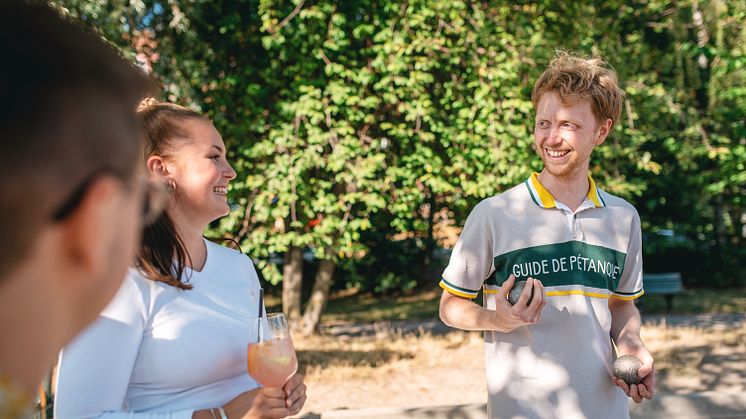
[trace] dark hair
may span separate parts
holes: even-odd
[[[5,244],[0,249],[0,275],[5,275],[26,255],[42,228],[54,219],[53,214],[83,184],[96,173],[105,172],[126,180],[133,176],[138,163],[142,145],[134,110],[141,98],[153,92],[155,86],[144,73],[122,58],[97,35],[62,17],[54,10],[40,2],[27,2],[16,0],[2,0],[0,6],[0,48],[7,59],[0,68],[0,134],[3,149],[0,153],[0,236]]]
[[[147,277],[152,280],[165,283],[183,289],[191,289],[191,285],[186,282],[189,278],[184,278],[184,271],[187,264],[191,259],[181,238],[178,233],[172,220],[165,211],[155,222],[145,228],[143,232],[140,251],[136,260],[136,267]],[[154,155],[166,156],[178,141],[183,141],[189,136],[182,126],[185,119],[195,118],[207,120],[204,116],[193,110],[171,103],[159,103],[153,99],[145,99],[137,110],[145,136],[145,160]]]

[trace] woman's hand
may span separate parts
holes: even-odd
[[[306,400],[306,388],[301,374],[296,373],[286,383],[282,389],[267,387],[263,387],[242,393],[227,403],[223,407],[229,419],[279,419],[299,413]]]
[[[227,403],[223,407],[229,419],[279,419],[290,415],[290,411],[286,402],[285,392],[281,389],[267,387],[263,387],[242,393]],[[305,386],[303,396],[305,401]]]
[[[283,388],[286,398],[286,405],[289,411],[289,415],[294,415],[300,412],[306,400],[306,386],[303,382],[303,376],[297,373],[287,381]]]

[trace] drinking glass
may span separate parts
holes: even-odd
[[[248,371],[251,376],[265,387],[282,388],[286,381],[296,373],[298,364],[287,321],[284,314],[280,313],[268,314],[265,321],[260,320],[258,342],[249,344],[247,352],[248,362]]]

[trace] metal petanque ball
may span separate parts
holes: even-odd
[[[640,383],[641,379],[638,375],[638,371],[642,365],[641,361],[633,355],[623,355],[615,360],[613,367],[613,375],[617,378],[622,380],[628,385]]]
[[[515,282],[512,288],[509,293],[508,298],[509,303],[514,306],[517,302],[526,284],[526,281],[519,281]],[[527,301],[527,305],[531,303],[533,296],[532,294]]]

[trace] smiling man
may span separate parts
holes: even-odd
[[[534,132],[535,148],[545,165],[541,172],[532,174],[525,182],[478,204],[468,218],[440,283],[443,290],[440,306],[440,318],[450,326],[467,330],[484,330],[490,418],[629,418],[628,396],[638,403],[653,396],[655,381],[653,358],[640,339],[640,317],[633,300],[643,294],[640,221],[636,210],[629,203],[600,189],[589,174],[589,159],[594,148],[605,141],[619,117],[624,94],[618,85],[616,73],[603,61],[559,53],[536,83],[531,97],[536,111]],[[618,355],[631,354],[642,360],[639,384],[628,385],[612,376],[614,353],[612,339]],[[516,281],[527,281],[518,301],[512,306],[506,297]],[[482,289],[484,307],[471,301]]]

